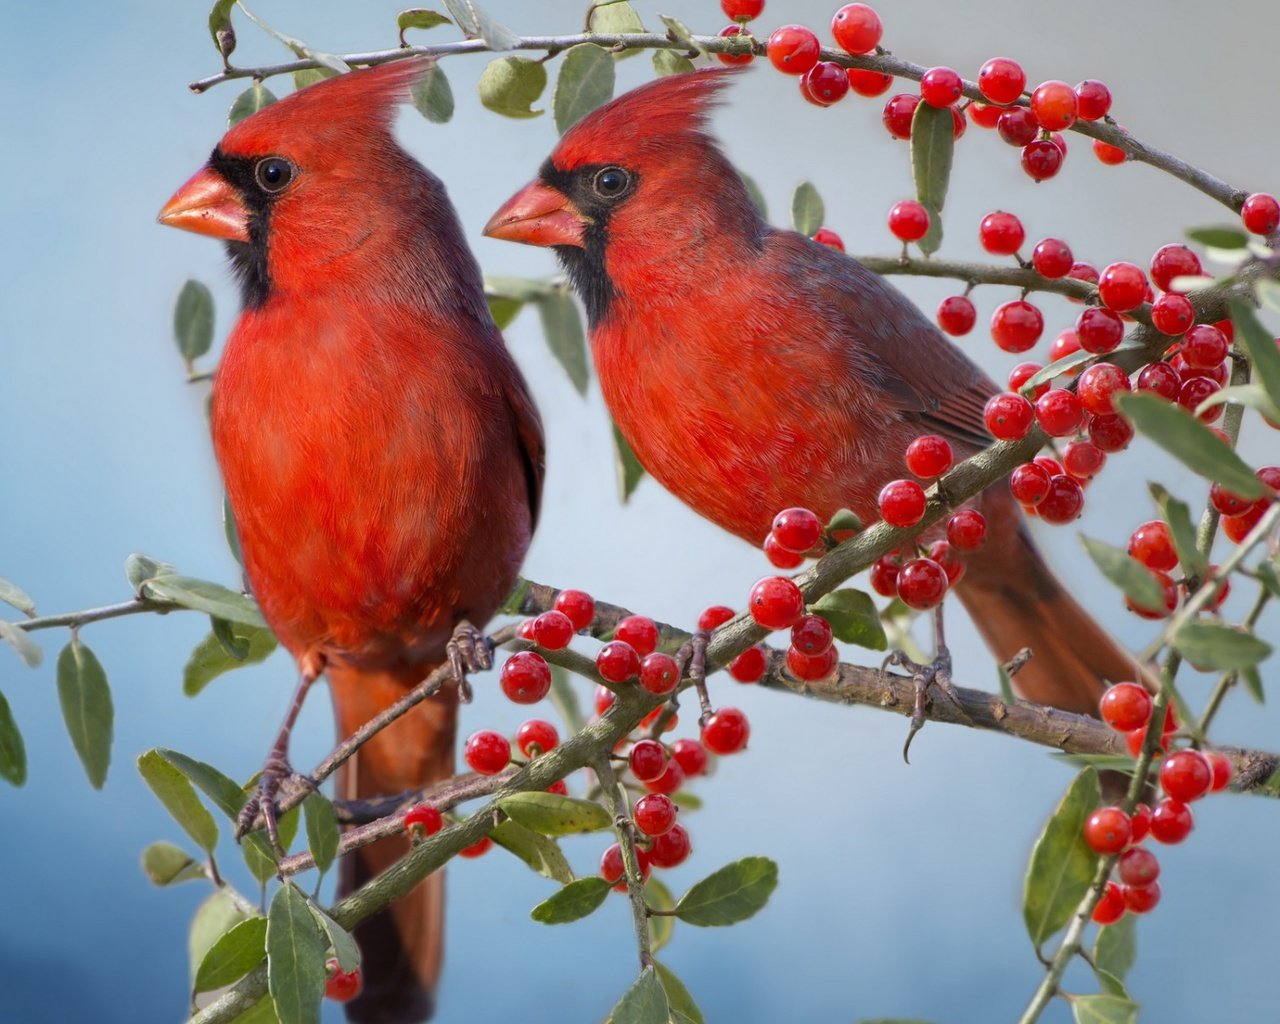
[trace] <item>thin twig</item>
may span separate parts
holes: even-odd
[[[628,811],[627,798],[607,757],[601,756],[593,761],[592,766],[601,784],[603,798],[613,818],[624,865],[624,878],[631,906],[641,968],[652,967],[653,960],[650,941],[647,907],[644,891],[644,881],[636,849],[634,831]]]

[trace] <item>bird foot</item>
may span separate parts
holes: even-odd
[[[706,685],[706,658],[710,635],[708,631],[699,629],[680,648],[674,656],[680,679],[687,673],[693,683],[700,703],[700,724],[704,724],[713,713]]]
[[[881,667],[882,672],[891,665],[904,668],[912,673],[914,688],[913,710],[908,734],[904,744],[903,753],[904,761],[909,763],[909,749],[914,737],[924,726],[930,688],[935,686],[949,697],[966,720],[970,718],[961,703],[951,678],[952,665],[949,649],[944,645],[939,645],[937,657],[929,664],[917,663],[901,650],[894,651],[886,658]]]
[[[459,700],[463,703],[469,703],[473,695],[466,674],[490,670],[493,666],[493,655],[495,647],[492,639],[466,620],[461,620],[456,626],[450,639],[446,645],[446,652],[452,674],[458,686]]]
[[[238,842],[248,833],[265,827],[272,848],[282,857],[286,852],[279,842],[278,825],[281,803],[299,794],[317,790],[317,783],[310,777],[294,772],[286,756],[282,752],[274,751],[267,759],[259,776],[255,794],[250,798],[237,816],[235,837]]]

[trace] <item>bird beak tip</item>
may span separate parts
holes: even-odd
[[[584,247],[583,235],[587,220],[561,192],[536,180],[508,200],[490,219],[483,229],[483,234],[489,237],[539,246],[565,246]]]
[[[234,241],[249,241],[248,224],[248,213],[233,187],[219,174],[206,165],[175,193],[158,213],[157,223],[217,238]]]

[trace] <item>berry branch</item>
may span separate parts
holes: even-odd
[[[641,969],[652,966],[653,960],[650,943],[648,912],[644,889],[644,877],[627,804],[627,797],[607,756],[601,755],[592,762],[606,806],[611,814],[620,849],[623,868],[622,874],[631,907]]]

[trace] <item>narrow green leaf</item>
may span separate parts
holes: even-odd
[[[305,896],[291,883],[286,882],[277,891],[271,902],[267,917],[266,946],[268,961],[268,988],[275,1002],[281,1024],[319,1024],[321,1003],[325,986],[325,963],[327,942],[311,911]]]
[[[497,804],[511,819],[528,828],[545,835],[564,835],[597,831],[610,827],[612,820],[607,810],[597,802],[538,791],[516,792],[500,799]]]
[[[663,914],[650,916],[648,920],[648,928],[651,952],[655,954],[663,948],[671,939],[674,933],[675,919],[672,915]],[[674,910],[675,906],[674,896],[660,878],[653,876],[644,884],[644,893],[646,904],[654,909],[667,911]],[[684,809],[683,802],[680,808]]]
[[[452,24],[451,19],[435,11],[421,8],[414,8],[400,12],[397,16],[397,26],[401,46],[407,46],[405,32],[410,29],[427,30],[443,24]]]
[[[645,32],[645,28],[639,16],[631,5],[623,0],[615,0],[615,2],[607,2],[594,7],[589,15],[589,30],[593,33],[603,35],[620,35]],[[634,49],[625,49],[614,53],[615,60],[633,56],[640,51]],[[673,52],[657,50],[654,54],[665,52]]]
[[[671,798],[679,807],[682,812],[689,812],[701,809],[703,805],[701,798],[691,791],[685,790],[679,790],[671,795]]]
[[[1099,995],[1071,996],[1070,1001],[1075,1024],[1136,1024],[1139,1005],[1123,997],[1107,994]]]
[[[1011,704],[1016,701],[1016,696],[1013,690],[1011,677],[1002,665],[997,664],[998,680],[998,687],[1001,698],[1006,704]]]
[[[532,919],[544,924],[560,924],[577,920],[589,915],[603,904],[611,888],[609,882],[598,876],[588,876],[571,882],[533,908],[531,915]]]
[[[916,244],[925,256],[929,256],[940,249],[943,237],[943,225],[941,211],[930,204],[924,204],[929,217],[929,224],[927,232]]]
[[[32,599],[20,588],[9,580],[0,578],[0,601],[13,607],[28,617],[34,617],[36,613],[36,608]]]
[[[254,833],[244,837],[241,846],[242,857],[250,873],[260,884],[264,885],[277,875],[276,859],[265,834]],[[286,849],[288,844],[282,844]]]
[[[1251,666],[1240,670],[1239,678],[1250,696],[1260,705],[1265,705],[1265,696],[1261,676],[1256,666]]]
[[[155,749],[146,752],[137,758],[137,767],[144,780],[165,808],[195,843],[207,853],[212,853],[218,838],[218,828],[212,816],[201,802],[189,780]]]
[[[1036,372],[1024,382],[1020,390],[1024,397],[1028,396],[1043,384],[1047,383],[1080,366],[1094,358],[1094,354],[1081,349],[1052,362]]]
[[[177,347],[188,364],[208,352],[212,344],[214,325],[214,306],[211,291],[203,284],[194,280],[188,280],[181,290],[175,305],[174,318],[174,333]]]
[[[251,598],[215,583],[181,575],[160,575],[144,581],[141,588],[144,596],[161,600],[168,600],[187,608],[200,611],[233,622],[265,629],[266,625],[256,604]]]
[[[562,884],[568,884],[574,877],[568,863],[556,842],[512,820],[506,820],[493,829],[490,834],[492,840],[522,860],[536,872]]]
[[[260,81],[255,81],[250,87],[239,94],[233,102],[228,112],[228,127],[233,127],[245,118],[254,114],[277,101],[277,97],[270,91],[264,87]]]
[[[322,874],[328,871],[336,856],[339,844],[339,830],[332,805],[320,792],[310,792],[302,803],[305,820],[308,847],[315,860],[317,868]]]
[[[1106,578],[1116,586],[1138,606],[1152,611],[1163,610],[1164,606],[1163,590],[1158,580],[1146,567],[1129,556],[1126,551],[1080,534],[1080,539],[1090,558]]]
[[[644,467],[640,463],[633,450],[615,423],[611,423],[614,446],[615,468],[621,501],[626,504],[633,492],[645,475]]]
[[[531,105],[538,100],[546,87],[547,77],[544,65],[528,58],[509,56],[498,58],[490,62],[483,71],[477,85],[482,105],[501,115],[514,118],[530,118],[541,115],[545,110],[534,110]]]
[[[1254,378],[1266,392],[1272,406],[1280,406],[1280,350],[1273,335],[1262,325],[1253,309],[1241,300],[1233,299],[1228,303],[1237,341],[1246,351],[1252,363]]]
[[[1174,647],[1190,662],[1199,668],[1215,670],[1245,669],[1255,666],[1270,656],[1273,650],[1271,645],[1243,629],[1211,622],[1186,622],[1175,631],[1171,639]]]
[[[702,45],[696,41],[692,32],[679,20],[673,17],[660,14],[659,18],[667,29],[668,36],[674,41],[691,51],[704,52]]]
[[[155,752],[204,792],[227,817],[234,821],[244,804],[242,787],[213,767],[172,750],[157,748]]]
[[[1275,558],[1269,562],[1261,562],[1255,568],[1255,574],[1258,579],[1274,597],[1280,598],[1280,570],[1276,569],[1279,563]]]
[[[39,666],[43,659],[43,652],[41,648],[31,637],[28,631],[11,622],[0,620],[0,639],[13,648],[21,660],[29,667],[34,668]]]
[[[506,276],[484,275],[484,288],[486,296],[507,298],[521,302],[537,302],[557,292],[560,288],[548,280]]]
[[[226,672],[263,661],[273,653],[277,645],[274,637],[268,629],[260,629],[237,623],[230,626],[232,635],[247,645],[247,652],[243,658],[237,659],[231,656],[215,634],[211,632],[193,650],[184,668],[183,675],[183,692],[188,696],[194,696],[201,692],[208,684]]]
[[[126,577],[135,593],[140,593],[142,585],[146,581],[158,576],[176,574],[176,568],[169,563],[153,559],[146,555],[138,553],[133,553],[126,558],[125,567]]]
[[[652,63],[655,71],[658,75],[663,77],[674,74],[681,74],[695,71],[695,66],[689,58],[675,50],[667,49],[657,49],[652,52]],[[635,51],[623,51],[628,55]]]
[[[757,213],[762,220],[768,220],[767,203],[762,192],[757,183],[753,178],[739,171],[739,175],[747,191],[751,202]]]
[[[676,904],[676,916],[687,923],[703,927],[731,925],[751,917],[764,907],[777,884],[777,864],[766,857],[750,856],[727,865],[691,887]]]
[[[669,1009],[673,1017],[679,1014],[680,1024],[686,1021],[696,1024],[705,1024],[705,1019],[692,996],[681,980],[666,966],[656,961],[654,965],[657,975],[668,1001]]]
[[[96,656],[73,631],[72,638],[59,655],[57,667],[57,684],[62,712],[71,741],[93,787],[100,790],[105,783],[110,762],[114,715],[111,694],[106,675]]]
[[[930,209],[931,215],[935,209],[940,214],[944,207],[953,161],[954,139],[954,121],[952,108],[939,108],[923,102],[917,105],[912,121],[910,147],[912,170],[917,199]]]
[[[595,44],[583,43],[572,47],[565,52],[552,98],[554,120],[558,131],[562,134],[575,123],[612,98],[615,84],[615,62],[608,51]]]
[[[1280,283],[1268,278],[1261,278],[1254,283],[1254,289],[1257,296],[1262,305],[1271,310],[1280,311]]]
[[[225,61],[235,49],[236,43],[236,38],[230,17],[231,8],[235,6],[236,0],[216,0],[212,7],[208,19],[208,30],[216,48]]]
[[[1101,928],[1098,933],[1093,952],[1093,960],[1095,967],[1108,973],[1122,982],[1136,959],[1136,916],[1127,914],[1116,923]]]
[[[1136,762],[1132,757],[1125,755],[1095,754],[1080,754],[1055,751],[1050,756],[1057,760],[1063,761],[1079,769],[1091,766],[1100,771],[1110,771],[1133,776]]]
[[[158,841],[145,848],[141,857],[141,867],[152,884],[162,887],[190,880],[207,877],[203,866],[184,850],[170,842]]]
[[[1189,229],[1185,232],[1188,238],[1207,246],[1225,250],[1238,250],[1247,248],[1248,236],[1239,228],[1218,226]]]
[[[1207,571],[1208,562],[1199,551],[1196,542],[1196,529],[1192,522],[1188,505],[1175,497],[1159,484],[1151,482],[1149,489],[1163,518],[1167,525],[1181,566],[1186,574],[1199,578]]]
[[[238,662],[244,661],[250,652],[250,644],[247,632],[250,627],[240,627],[246,631],[246,635],[241,635],[235,628],[237,624],[232,623],[214,616],[210,616],[211,631],[215,639],[227,655]]]
[[[1260,498],[1265,492],[1262,484],[1234,450],[1211,431],[1209,427],[1181,407],[1149,394],[1115,394],[1114,399],[1117,409],[1133,422],[1136,429],[1151,439],[1195,472],[1222,485],[1245,500]]]
[[[4,694],[0,692],[0,777],[15,787],[20,787],[25,783],[27,775],[27,761],[24,742],[8,701]]]
[[[447,123],[453,116],[455,103],[451,87],[445,72],[438,62],[432,62],[423,72],[412,88],[411,99],[416,109],[431,123]]]
[[[1068,922],[1090,885],[1097,857],[1083,840],[1083,828],[1086,818],[1097,808],[1100,798],[1100,786],[1096,770],[1090,767],[1080,772],[1073,781],[1036,843],[1032,853],[1024,888],[1023,911],[1028,932],[1036,948]]]
[[[473,0],[444,0],[445,5],[456,23],[469,38],[481,38],[491,51],[501,51],[513,49],[519,41],[519,36],[504,25],[497,22]]]
[[[313,915],[327,938],[342,971],[351,972],[360,966],[361,958],[359,948],[353,935],[339,924],[312,900],[308,902]]]
[[[1280,406],[1275,403],[1261,384],[1243,384],[1224,387],[1211,393],[1194,408],[1193,412],[1199,417],[1208,410],[1218,405],[1235,404],[1253,409],[1272,422],[1280,422]]]
[[[256,967],[266,956],[267,919],[262,917],[251,917],[236,924],[212,945],[197,967],[192,988],[197,992],[211,991],[231,984]]]
[[[498,296],[486,296],[490,314],[499,330],[505,330],[514,320],[525,304],[516,300]]]
[[[237,924],[248,917],[226,891],[218,890],[201,903],[194,914],[188,933],[188,953],[192,980],[208,952],[219,939]]]
[[[567,290],[556,290],[541,299],[537,304],[546,342],[578,392],[585,396],[589,377],[585,337],[577,305]]]
[[[853,588],[844,588],[826,594],[811,606],[811,610],[825,619],[831,624],[833,632],[839,640],[882,652],[886,649],[887,640],[879,612],[869,594]]]
[[[670,1010],[666,995],[653,967],[647,967],[614,1007],[605,1024],[669,1024]]]
[[[224,494],[222,505],[222,519],[224,535],[228,548],[238,564],[243,566],[243,557],[239,543],[238,530],[228,498]],[[174,571],[170,566],[167,571]]]
[[[791,211],[793,227],[798,232],[808,237],[812,237],[824,223],[825,211],[823,202],[815,186],[806,181],[798,186],[793,194]]]

